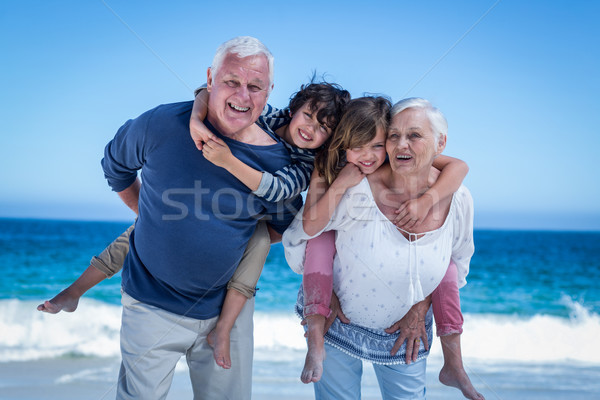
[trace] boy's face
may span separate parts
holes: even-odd
[[[332,132],[331,129],[317,120],[317,116],[319,108],[313,112],[309,107],[309,103],[306,103],[293,114],[288,128],[289,130],[289,138],[293,145],[300,148],[311,149],[316,149],[323,145],[330,136]]]

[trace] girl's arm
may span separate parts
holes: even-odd
[[[303,229],[306,234],[312,236],[316,234],[325,228],[333,215],[343,195],[347,189],[358,184],[365,176],[355,164],[347,163],[336,178],[328,188],[326,181],[315,171],[312,176],[306,200],[306,203],[303,214]]]
[[[452,196],[458,189],[461,185],[469,170],[468,166],[464,161],[447,156],[441,155],[434,160],[433,167],[440,171],[439,176],[435,182],[423,195],[416,199],[410,200],[402,204],[400,208],[395,211],[397,215],[393,222],[399,227],[404,229],[409,230],[424,220],[430,211],[442,200]]]

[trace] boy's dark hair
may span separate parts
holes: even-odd
[[[292,95],[290,99],[289,108],[292,115],[298,111],[303,105],[308,104],[311,112],[317,111],[317,120],[334,131],[338,124],[344,111],[346,103],[351,99],[350,93],[337,84],[331,83],[324,81],[315,84],[315,77],[313,77],[310,83],[301,86],[300,90]]]

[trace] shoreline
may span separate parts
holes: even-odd
[[[99,400],[114,399],[120,360],[116,358],[64,358],[0,363],[0,400],[73,400],[88,399]],[[467,364],[468,371],[475,386],[489,400],[501,399],[522,400],[544,400],[550,398],[554,400],[584,400],[597,397],[600,392],[600,384],[590,379],[600,373],[600,366],[570,366],[501,365],[493,364],[494,368],[483,368]],[[300,367],[295,363],[277,363],[255,360],[253,375],[253,400],[271,400],[285,398],[291,400],[308,400],[314,398],[312,386],[302,384],[299,380]],[[438,359],[428,364],[427,381],[427,400],[458,400],[464,398],[458,390],[444,386],[437,379],[440,365]],[[185,362],[179,362],[167,400],[189,399],[193,397]],[[365,366],[363,380],[363,400],[379,399],[379,389],[372,368]],[[574,385],[581,390],[573,390]],[[564,388],[559,390],[551,388]]]

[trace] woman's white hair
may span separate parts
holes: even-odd
[[[448,126],[446,118],[440,110],[432,105],[429,101],[421,98],[407,98],[398,102],[392,107],[391,114],[392,118],[401,112],[407,109],[423,109],[426,113],[432,128],[436,142],[443,136],[446,136],[448,131]]]
[[[267,58],[269,71],[269,92],[273,83],[273,70],[274,58],[272,54],[266,46],[256,38],[248,36],[240,36],[229,40],[220,45],[216,52],[212,62],[211,69],[213,76],[216,76],[218,70],[221,66],[223,61],[228,54],[234,54],[241,58],[258,55],[263,55]]]

